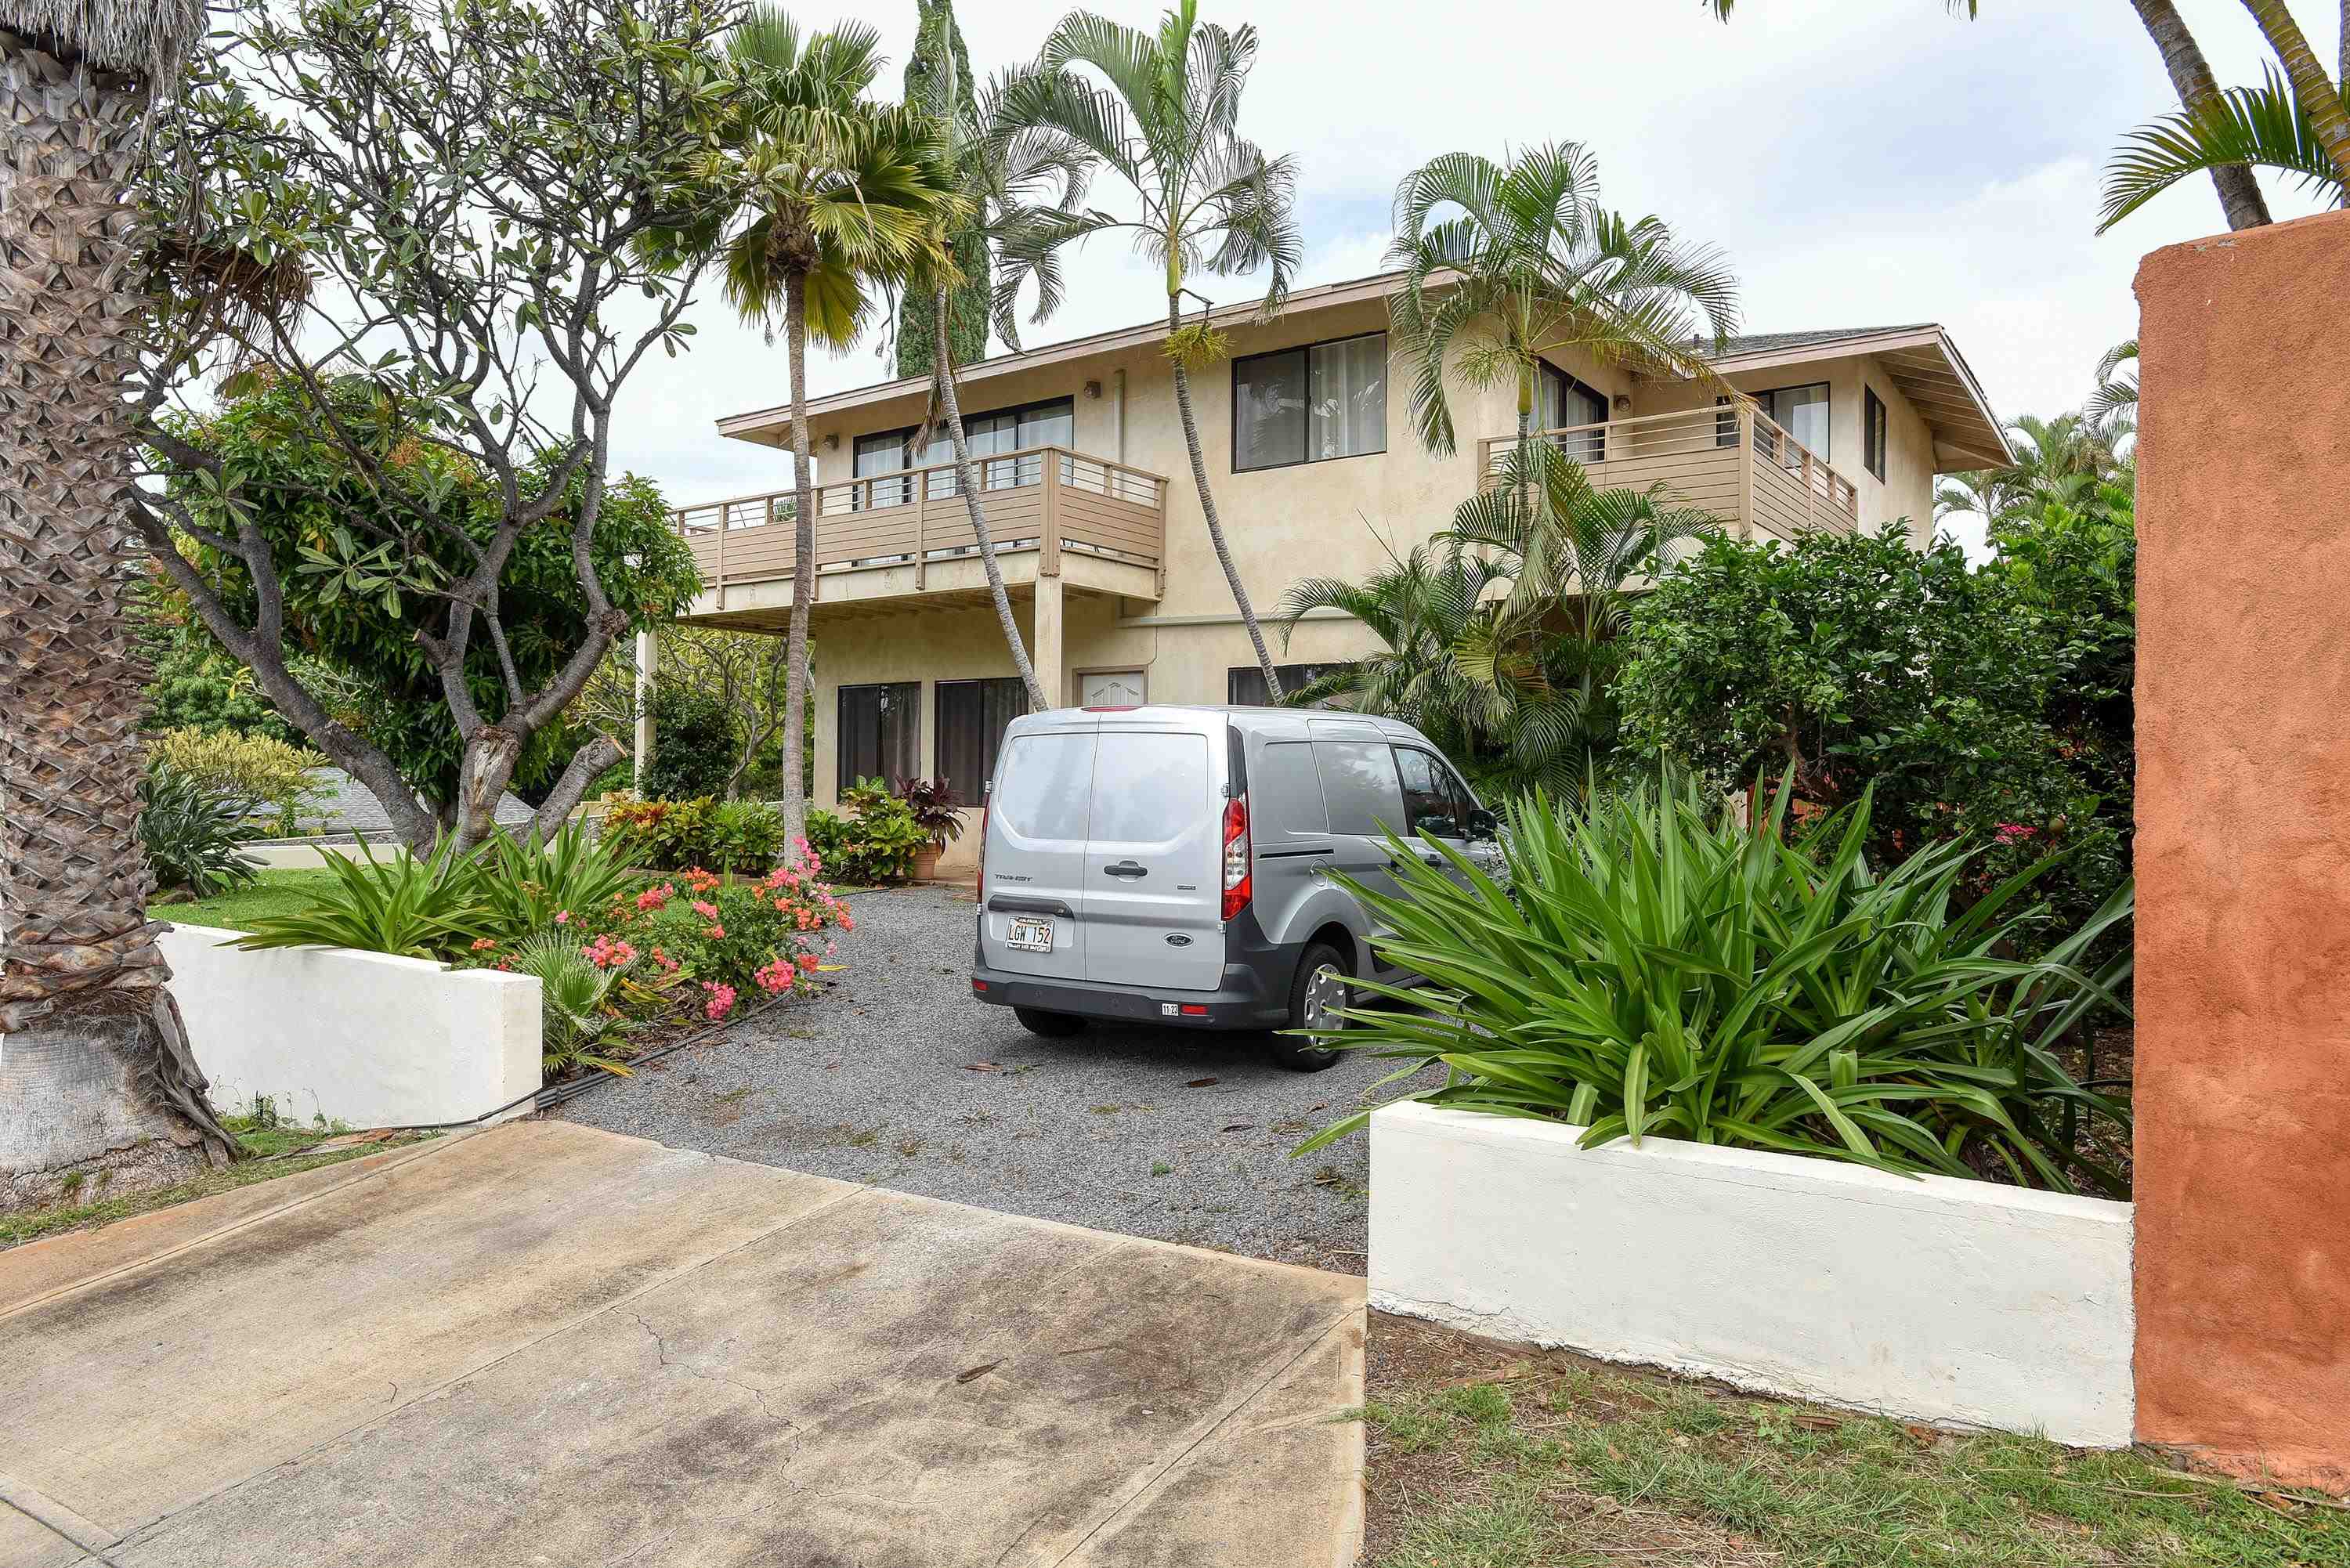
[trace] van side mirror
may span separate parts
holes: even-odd
[[[1492,840],[1497,838],[1500,827],[1499,820],[1493,813],[1482,808],[1472,808],[1468,815],[1465,836],[1471,840]]]

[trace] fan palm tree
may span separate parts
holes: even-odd
[[[1241,99],[1258,45],[1253,26],[1232,30],[1196,21],[1196,0],[1180,0],[1152,34],[1121,26],[1092,13],[1073,10],[1053,31],[1043,48],[1043,70],[1011,84],[1003,98],[1003,130],[1053,130],[1084,148],[1130,187],[1138,206],[1130,216],[1093,210],[1036,216],[1003,238],[1000,291],[1035,274],[1044,289],[1047,256],[1067,242],[1115,229],[1130,233],[1139,252],[1164,269],[1170,358],[1175,394],[1207,530],[1274,701],[1283,691],[1254,608],[1228,547],[1208,477],[1189,380],[1190,371],[1221,358],[1225,345],[1205,317],[1185,327],[1181,308],[1194,273],[1234,275],[1271,267],[1261,315],[1270,317],[1286,294],[1303,249],[1294,214],[1295,167],[1290,157],[1270,158],[1237,131]]]
[[[786,828],[793,838],[804,833],[803,756],[807,682],[807,626],[815,586],[815,507],[806,407],[806,349],[810,340],[837,351],[853,345],[873,317],[877,286],[901,278],[939,248],[959,200],[940,125],[919,109],[878,104],[864,98],[881,65],[878,33],[859,23],[807,34],[780,7],[758,4],[728,37],[725,64],[735,92],[733,122],[724,143],[696,173],[737,196],[730,211],[697,228],[663,235],[657,244],[681,255],[718,254],[726,298],[744,318],[774,334],[779,320],[787,352],[795,468],[794,595],[789,620],[783,766]]]
[[[77,0],[7,0],[0,5],[0,100],[5,103],[9,149],[0,177],[0,1031],[8,1038],[0,1076],[0,1173],[48,1177],[138,1144],[164,1144],[224,1163],[235,1147],[209,1102],[145,908],[154,880],[138,838],[141,687],[130,611],[139,578],[135,537],[119,501],[135,482],[137,450],[128,390],[140,367],[140,325],[150,307],[137,232],[123,220],[148,149],[147,115],[176,88],[187,52],[203,34],[206,14],[198,0],[116,5]]]
[[[1067,227],[1054,221],[1080,210],[1094,163],[1090,152],[1063,133],[1045,128],[1021,130],[1002,125],[1002,105],[1008,87],[1033,73],[1034,67],[1014,71],[974,96],[963,78],[958,57],[941,31],[924,71],[918,106],[936,119],[961,198],[961,223],[977,234],[983,252],[1041,220],[1050,231],[1023,275],[1039,279],[1038,320],[1047,318],[1061,298],[1055,247],[1068,239]],[[942,234],[939,244],[921,257],[909,284],[909,298],[921,300],[933,320],[930,402],[915,445],[926,448],[934,431],[943,424],[951,443],[958,491],[963,498],[1003,635],[1033,711],[1057,705],[1038,677],[1019,631],[987,521],[982,487],[972,464],[959,402],[959,362],[949,328],[951,301],[968,261],[951,234]],[[1012,291],[991,299],[990,311],[1007,344],[1016,349],[1016,277]]]
[[[1596,161],[1586,147],[1573,142],[1528,149],[1504,166],[1466,151],[1444,155],[1405,176],[1395,197],[1396,238],[1387,258],[1407,274],[1388,302],[1398,348],[1419,363],[1410,407],[1421,441],[1437,454],[1452,452],[1456,438],[1446,383],[1453,374],[1475,387],[1514,384],[1520,446],[1533,432],[1541,368],[1548,357],[1577,348],[1607,363],[1635,365],[1683,378],[1710,378],[1699,344],[1720,345],[1737,325],[1736,284],[1717,250],[1684,245],[1653,215],[1631,223],[1599,205]]]

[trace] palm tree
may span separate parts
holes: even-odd
[[[1209,483],[1188,373],[1222,357],[1225,345],[1205,317],[1186,328],[1181,307],[1192,273],[1234,275],[1271,265],[1261,316],[1271,317],[1286,295],[1302,250],[1294,213],[1295,163],[1287,156],[1271,159],[1236,130],[1241,99],[1257,48],[1256,30],[1198,24],[1195,0],[1180,0],[1151,35],[1080,10],[1067,14],[1045,44],[1042,71],[1010,84],[1003,99],[1003,129],[1054,130],[1087,151],[1130,186],[1139,206],[1132,217],[1094,211],[1038,217],[1003,237],[1002,291],[1033,272],[1042,278],[1048,255],[1066,242],[1109,230],[1130,231],[1138,250],[1164,269],[1170,358],[1176,397],[1206,526],[1274,701],[1282,699],[1279,679],[1253,606],[1226,542]]]
[[[939,245],[958,200],[939,126],[918,109],[877,104],[864,98],[881,64],[876,32],[859,23],[806,35],[779,6],[757,4],[728,38],[725,65],[736,94],[733,123],[723,145],[697,174],[740,193],[730,212],[696,229],[662,237],[679,254],[720,254],[725,296],[743,317],[773,333],[779,314],[787,351],[795,467],[795,573],[788,635],[783,768],[786,832],[797,838],[805,830],[804,753],[808,620],[815,587],[815,506],[806,411],[806,349],[810,339],[837,351],[855,344],[874,313],[874,285],[902,277]]]
[[[939,125],[961,199],[960,223],[978,236],[980,253],[1041,217],[1065,241],[1066,228],[1051,221],[1079,210],[1092,169],[1092,155],[1064,134],[1046,129],[1022,130],[1001,127],[1001,107],[1007,87],[1029,72],[1017,70],[975,97],[968,89],[959,56],[941,36],[933,57],[925,63],[920,105]],[[915,445],[924,448],[942,422],[951,442],[958,490],[964,500],[1003,636],[1034,711],[1057,705],[1038,678],[1019,631],[987,522],[982,489],[972,465],[959,402],[957,351],[950,326],[951,303],[971,258],[950,234],[922,259],[910,284],[909,299],[923,299],[931,315],[931,398]],[[1042,270],[1030,269],[1043,280],[1038,319],[1045,318],[1060,299],[1056,261],[1048,244]],[[1007,344],[1018,346],[1013,317],[1018,278],[1013,293],[990,301],[990,314],[999,318]]]
[[[2159,53],[2183,109],[2191,116],[2203,117],[2216,113],[2220,101],[2216,79],[2195,38],[2171,0],[2131,0],[2142,23]],[[2230,228],[2236,231],[2269,224],[2272,219],[2257,179],[2248,163],[2225,163],[2209,170]]]
[[[2313,139],[2325,153],[2339,181],[2350,184],[2350,100],[2345,100],[2345,88],[2350,88],[2350,63],[2342,67],[2345,81],[2331,79],[2283,0],[2244,0],[2244,5],[2275,54],[2301,109],[2306,116]],[[2350,40],[2345,40],[2343,52],[2345,62],[2350,61]],[[2350,28],[2350,10],[2344,15],[2345,28]]]
[[[2111,348],[2100,358],[2096,371],[2097,385],[2084,410],[2087,419],[2103,423],[2117,417],[2133,420],[2140,396],[2137,368],[2139,352],[2138,339],[2133,337]]]
[[[2053,504],[2095,512],[2106,487],[2120,484],[2126,491],[2135,481],[2130,461],[2119,450],[2136,432],[2125,402],[2100,410],[2093,400],[2092,409],[2045,418],[2022,415],[2007,427],[2019,460],[2008,468],[1962,472],[1947,477],[1936,488],[1936,516],[1957,512],[1979,513],[1994,527],[2019,515],[2038,513]],[[2099,372],[2103,379],[2121,362],[2126,344],[2109,353]]]
[[[1458,507],[1449,531],[1358,586],[1320,577],[1296,583],[1283,600],[1284,637],[1309,610],[1337,608],[1363,622],[1386,646],[1299,691],[1293,702],[1336,697],[1356,707],[1409,719],[1456,756],[1480,761],[1506,788],[1543,788],[1572,801],[1615,749],[1616,720],[1610,693],[1623,630],[1641,580],[1659,572],[1676,543],[1711,534],[1719,521],[1704,512],[1669,505],[1664,488],[1595,490],[1578,465],[1547,443],[1535,442],[1507,454],[1497,483]]]
[[[2181,109],[2130,132],[2106,170],[2098,234],[2107,231],[2171,186],[2201,171],[2235,165],[2271,169],[2291,176],[2303,188],[2337,206],[2350,206],[2350,176],[2323,141],[2318,124],[2295,89],[2271,67],[2262,87],[2231,88],[2219,93],[2200,109]],[[2350,106],[2336,89],[2337,109]]]
[[[1581,143],[1529,148],[1505,166],[1465,151],[1444,155],[1407,175],[1398,188],[1390,261],[1407,273],[1389,302],[1399,349],[1419,361],[1411,410],[1422,441],[1439,455],[1452,452],[1457,436],[1447,394],[1448,374],[1479,387],[1514,384],[1520,446],[1533,431],[1541,368],[1548,357],[1577,348],[1608,363],[1634,365],[1684,378],[1711,378],[1698,344],[1720,345],[1737,326],[1736,286],[1718,251],[1684,245],[1653,215],[1630,223],[1599,205],[1596,160]]]
[[[128,392],[140,368],[140,325],[150,308],[137,230],[123,222],[146,153],[149,110],[176,88],[187,52],[204,33],[205,11],[196,0],[140,5],[10,0],[0,7],[0,101],[6,103],[9,149],[0,184],[0,1029],[7,1042],[0,1076],[0,1173],[49,1179],[138,1144],[224,1164],[236,1147],[208,1100],[145,906],[154,882],[138,837],[141,693],[130,612],[140,576],[134,534],[118,500],[135,483],[137,448]],[[142,1149],[139,1163],[150,1172],[171,1166]]]

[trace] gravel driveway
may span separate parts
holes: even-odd
[[[558,1114],[618,1133],[1025,1215],[1357,1273],[1365,1267],[1367,1149],[1359,1136],[1294,1161],[1287,1152],[1312,1129],[1354,1108],[1393,1064],[1350,1054],[1321,1074],[1295,1074],[1265,1061],[1262,1045],[1225,1035],[1098,1023],[1070,1040],[1032,1037],[1006,1010],[972,1002],[967,986],[973,917],[967,893],[928,887],[852,895],[857,931],[842,940],[837,983],[820,997],[791,1002],[719,1037],[575,1098]]]

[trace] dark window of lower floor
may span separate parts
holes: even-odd
[[[920,682],[842,686],[838,691],[837,752],[837,786],[844,791],[862,778],[878,777],[889,782],[920,774]]]
[[[1026,689],[1019,677],[942,681],[936,682],[936,723],[937,773],[966,805],[980,805],[992,775],[1007,725],[1027,711]]]
[[[1228,703],[1243,706],[1267,705],[1272,700],[1261,668],[1252,665],[1228,669]],[[1285,693],[1293,693],[1310,682],[1349,667],[1345,662],[1278,664],[1274,667]]]

